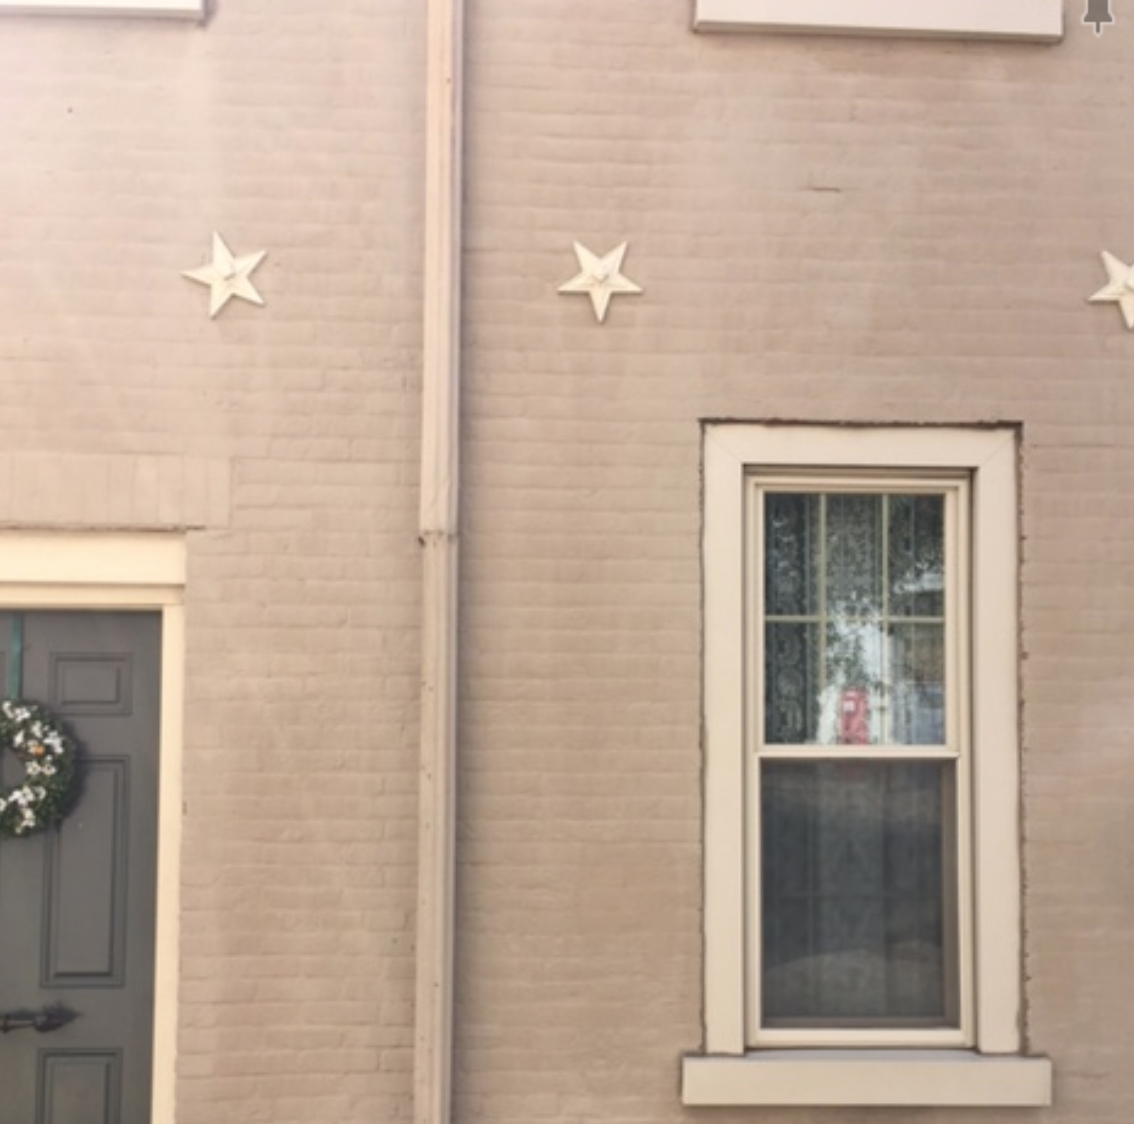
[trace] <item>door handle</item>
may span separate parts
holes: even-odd
[[[55,1004],[36,1011],[26,1009],[4,1012],[0,1012],[0,1033],[6,1034],[13,1030],[33,1029],[41,1034],[60,1029],[77,1017],[76,1013],[69,1010],[60,1004]]]

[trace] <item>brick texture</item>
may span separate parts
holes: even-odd
[[[1056,1105],[1028,1119],[1119,1123],[1129,1120],[1134,1074],[1123,1058],[1134,991],[1124,964],[1134,917],[1130,894],[1134,746],[1127,717],[1134,652],[1130,583],[1134,536],[1126,495],[1134,466],[1132,344],[1116,309],[1084,302],[1106,280],[1097,254],[1134,255],[1127,222],[1132,146],[1127,114],[1134,22],[1122,17],[1098,39],[1068,5],[1066,40],[1054,46],[691,34],[689,3],[646,0],[517,5],[483,0],[472,9],[467,278],[464,720],[457,1119],[466,1122],[598,1121],[637,1124],[700,1118],[678,1105],[678,1055],[700,1048],[699,429],[700,418],[1023,424],[1023,649],[1028,1045],[1056,1061]],[[645,293],[615,299],[601,328],[584,298],[554,292],[575,273],[572,239],[601,253],[628,239],[624,271]],[[886,1113],[760,1109],[760,1120],[875,1122]],[[1020,1112],[921,1111],[919,1120],[1015,1119]],[[714,1121],[749,1121],[753,1110],[713,1110]]]
[[[1104,281],[1098,251],[1134,256],[1128,213],[1134,177],[1134,14],[1095,37],[1070,4],[1060,46],[692,34],[689,0],[478,0],[468,6],[459,881],[455,1124],[662,1124],[700,1117],[679,1107],[678,1058],[701,1045],[700,420],[793,418],[813,422],[1019,422],[1023,428],[1023,649],[1028,1045],[1056,1060],[1057,1104],[1029,1121],[1129,1124],[1132,896],[1134,573],[1134,345],[1115,309],[1084,303]],[[420,583],[416,520],[421,311],[424,5],[406,0],[216,0],[208,23],[4,17],[0,46],[0,526],[185,528],[189,563],[177,1124],[368,1124],[411,1120]],[[239,253],[269,252],[254,278],[266,307],[236,301],[210,321],[205,291],[179,274],[205,262],[214,229]],[[628,239],[624,271],[645,293],[616,298],[601,328],[585,298],[555,293],[575,272],[574,239],[601,253]],[[879,1112],[761,1112],[762,1121],[868,1124]],[[1000,1119],[1002,1112],[924,1112],[934,1124]]]
[[[423,18],[416,3],[220,1],[206,26],[161,21],[4,17],[0,30],[0,146],[7,155],[0,220],[0,525],[184,527],[190,535],[177,1123],[408,1120],[410,1116],[415,871],[418,567],[416,538]],[[239,253],[269,252],[254,277],[266,307],[235,301],[210,321],[207,291],[179,275],[206,262],[214,229]]]

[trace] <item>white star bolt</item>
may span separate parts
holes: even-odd
[[[559,287],[558,293],[584,293],[589,296],[597,319],[600,323],[604,321],[612,295],[616,293],[631,294],[640,294],[643,290],[620,272],[628,244],[624,242],[600,258],[576,241],[572,245],[580,267],[580,272],[569,281]]]
[[[1119,305],[1128,330],[1134,330],[1134,267],[1125,264],[1107,252],[1103,251],[1101,257],[1109,279],[1108,284],[1087,299],[1091,302],[1113,302]]]
[[[211,287],[209,317],[214,318],[224,307],[229,300],[236,297],[261,306],[265,303],[251,282],[250,276],[267,254],[263,251],[238,257],[234,256],[219,234],[214,232],[212,246],[212,263],[200,268],[183,272],[183,276]]]

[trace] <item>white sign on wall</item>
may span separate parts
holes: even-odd
[[[0,0],[0,14],[38,14],[108,16],[141,16],[204,19],[206,0]]]

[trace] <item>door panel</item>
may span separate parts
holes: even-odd
[[[0,840],[0,1011],[39,1011],[59,1004],[73,1017],[48,1034],[25,1028],[0,1035],[0,1116],[17,1124],[149,1124],[151,1077],[160,664],[160,617],[157,613],[31,612],[0,615],[0,645],[8,671],[0,680],[25,698],[48,704],[80,746],[77,801],[59,828],[21,839]],[[19,779],[20,763],[7,752],[1,765],[5,785]]]
[[[44,986],[87,985],[121,986],[125,982],[124,957],[126,942],[127,898],[122,889],[129,883],[126,858],[128,809],[126,790],[129,762],[122,759],[91,761],[84,771],[83,802],[99,810],[97,815],[86,814],[73,832],[64,830],[49,842],[46,873],[49,890],[44,915]]]
[[[46,1049],[40,1051],[37,1091],[41,1109],[35,1118],[35,1124],[75,1124],[77,1120],[89,1121],[93,1124],[116,1124],[121,1117],[121,1055],[119,1051],[58,1051]]]

